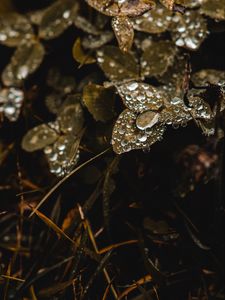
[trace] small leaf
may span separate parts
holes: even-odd
[[[44,48],[42,44],[35,40],[22,40],[18,47],[11,58],[11,60],[4,70],[2,74],[2,79],[3,83],[7,86],[20,86],[25,79],[31,74],[35,72],[42,62],[45,52]]]
[[[99,50],[97,52],[97,60],[99,64],[99,65],[104,72],[107,77],[112,80],[121,81],[125,79],[132,79],[137,78],[139,77],[138,70],[138,66],[136,62],[135,57],[130,53],[123,53],[119,48],[112,46],[106,46]]]
[[[168,28],[170,24],[172,18],[172,14],[170,10],[167,9],[160,5],[157,5],[156,7],[149,11],[145,13],[141,16],[133,19],[133,26],[135,30],[141,31],[149,33],[160,33],[165,32]]]
[[[114,95],[111,90],[105,88],[101,86],[93,84],[89,84],[84,87],[83,94],[83,99],[84,103],[96,121],[100,121],[105,122],[113,118],[114,116],[114,105],[115,99]]]
[[[141,58],[141,66],[142,68],[141,73],[143,76],[147,76],[149,77],[153,76],[162,75],[167,71],[168,67],[172,65],[174,61],[174,59],[176,52],[176,46],[175,48],[172,42],[164,40],[166,41],[161,41],[157,42],[151,41],[150,45],[146,48]]]
[[[33,30],[27,18],[20,14],[13,12],[10,13],[0,14],[0,44],[2,44],[10,47],[14,47],[18,46],[18,45],[22,39],[26,38],[27,39],[31,38],[33,35]]]
[[[77,38],[73,46],[72,53],[73,53],[73,57],[76,61],[82,65],[87,64],[91,64],[95,62],[95,58],[91,57],[89,54],[85,54],[81,46],[81,42],[80,38]]]
[[[136,149],[149,149],[149,147],[157,141],[161,140],[164,132],[165,131],[165,127],[161,125],[156,125],[146,130],[139,130],[136,125],[137,114],[127,109],[121,113],[114,126],[112,138],[112,143],[113,149],[116,153],[120,154],[126,152]]]
[[[31,152],[42,149],[47,146],[53,143],[57,140],[58,136],[56,125],[53,123],[49,123],[47,124],[43,124],[33,128],[27,132],[22,141],[22,148],[26,151]]]
[[[176,4],[179,4],[185,7],[192,8],[198,7],[206,0],[176,0]]]
[[[212,69],[203,69],[193,74],[191,78],[192,82],[197,86],[206,86],[210,83],[211,84],[217,85],[221,85],[225,84],[225,71],[218,70]]]
[[[77,1],[69,0],[63,0],[65,1],[58,0],[46,9],[43,15],[40,25],[39,30],[39,34],[40,38],[42,38],[46,40],[53,39],[57,37],[65,31],[73,22],[77,14],[78,8],[78,3],[75,2]]]
[[[133,42],[134,34],[133,25],[129,18],[125,17],[116,17],[112,19],[112,27],[113,29],[119,45],[119,47],[122,51],[126,52],[130,50],[132,46]]]
[[[97,28],[96,28],[94,24],[93,24],[83,17],[79,15],[78,14],[74,20],[74,25],[79,29],[80,29],[89,34],[96,35],[100,35],[102,32]]]
[[[206,20],[202,17],[201,16],[198,11],[193,10],[191,11],[187,11],[182,15],[178,13],[173,17],[171,25],[171,29],[172,37],[175,42],[176,45],[180,47],[184,47],[190,50],[194,51],[198,49],[206,37],[208,32],[207,31],[207,25]]]
[[[160,0],[161,4],[165,6],[167,9],[172,10],[173,10],[174,4],[175,4],[175,0]]]
[[[102,34],[97,36],[89,35],[83,38],[82,42],[82,46],[86,49],[97,49],[103,46],[112,40],[114,37],[113,33],[110,31],[105,31],[101,33]]]
[[[204,1],[203,2],[200,11],[203,14],[218,21],[225,20],[225,0],[206,0]]]
[[[0,89],[0,113],[4,113],[4,114],[9,120],[13,122],[17,120],[19,116],[20,112],[23,102],[24,98],[24,94],[22,90],[16,88],[10,87],[12,88],[8,88]]]
[[[101,0],[86,0],[87,3],[92,7],[102,13],[109,16],[126,16],[133,17],[138,16],[149,10],[153,8],[155,4],[155,2],[151,0],[141,0],[131,1],[133,0],[124,1],[121,3],[115,2],[117,1],[113,1],[107,0],[109,1]]]

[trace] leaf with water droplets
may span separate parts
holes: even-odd
[[[112,139],[112,143],[113,149],[116,153],[120,154],[126,152],[136,149],[147,149],[153,144],[157,141],[161,140],[165,129],[164,125],[159,125],[157,124],[145,130],[140,130],[136,125],[137,114],[127,109],[121,113],[116,122],[113,129]]]
[[[132,21],[127,17],[114,17],[112,20],[112,27],[113,29],[119,45],[119,47],[122,51],[126,52],[130,50],[132,46],[133,43],[134,33]]]
[[[116,81],[121,81],[125,79],[134,79],[139,77],[138,68],[138,66],[135,58],[133,54],[129,53],[123,53],[119,48],[112,46],[106,46],[99,50],[97,52],[97,60],[99,65],[109,79]]]
[[[198,11],[194,10],[190,11],[186,11],[183,15],[176,13],[172,19],[171,27],[171,31],[172,37],[175,42],[176,45],[180,47],[184,47],[190,50],[197,50],[200,46],[206,37],[208,32],[207,31],[207,24],[205,19],[200,15]]]
[[[84,121],[83,110],[81,106],[80,100],[81,98],[79,94],[74,94],[76,95],[71,95],[67,97],[66,101],[63,104],[58,114],[57,121],[59,122],[60,126],[60,131],[64,133],[65,134],[69,134],[71,133],[75,135],[79,133],[83,127]]]
[[[82,40],[82,46],[86,49],[97,49],[103,46],[109,42],[114,38],[112,31],[105,31],[100,34],[102,35],[95,36],[91,35],[85,36]]]
[[[152,86],[148,84],[134,81],[132,81],[127,83],[116,86],[117,90],[123,101],[126,107],[135,112],[142,112],[148,110],[157,110],[162,106],[164,102],[167,97],[165,93]]]
[[[73,56],[73,57],[76,61],[82,65],[87,64],[91,64],[95,62],[96,61],[95,58],[91,57],[90,54],[85,54],[83,50],[81,45],[81,41],[80,38],[77,38],[73,46],[72,52]]]
[[[60,177],[64,176],[70,172],[77,163],[79,159],[79,149],[80,139],[76,137],[72,134],[68,134],[70,135],[66,135],[60,136],[56,142],[44,148],[44,152],[47,158],[49,164],[50,170],[50,172],[54,174],[59,177]]]
[[[175,4],[175,0],[160,0],[160,3],[166,7],[167,9],[172,10],[173,10],[174,4]]]
[[[189,105],[192,109],[192,116],[196,119],[200,119],[209,120],[213,119],[213,114],[211,109],[208,103],[205,102],[202,98],[202,90],[194,89],[190,89],[188,92],[187,96],[189,104]]]
[[[2,14],[0,16],[0,44],[2,44],[11,47],[15,47],[20,43],[21,39],[27,38],[31,38],[33,35],[33,30],[27,18],[24,16],[14,12],[10,12],[12,13],[8,13]]]
[[[1,90],[0,88],[0,113],[3,113],[9,120],[9,121],[13,122],[17,120],[19,116],[23,102],[24,98],[24,94],[22,90],[12,87],[8,88],[4,88]]]
[[[58,0],[48,7],[44,13],[40,24],[39,30],[39,34],[40,38],[42,38],[46,40],[52,39],[57,37],[65,31],[73,22],[77,14],[78,8],[79,8],[78,3],[75,2],[77,1],[69,0],[63,0],[65,1]]]
[[[109,16],[126,16],[133,17],[138,16],[151,9],[155,6],[155,2],[151,0],[124,0],[120,1],[102,0],[86,0],[87,3],[92,7],[102,13]]]
[[[141,58],[141,72],[142,76],[152,77],[153,76],[162,75],[167,71],[168,67],[172,65],[174,61],[174,58],[176,54],[176,48],[172,42],[168,41],[164,40],[166,41],[162,41],[154,42],[156,41],[151,41],[150,45],[146,48]]]
[[[214,69],[203,69],[193,74],[191,78],[192,82],[197,86],[206,86],[210,83],[211,84],[217,85],[221,85],[225,84],[225,71],[218,70]]]
[[[200,11],[203,14],[212,18],[216,20],[225,20],[225,0],[207,0],[203,1]]]
[[[78,14],[74,20],[74,24],[77,28],[82,30],[87,33],[93,35],[100,35],[102,32],[93,24],[88,20],[82,16],[79,15]]]
[[[169,26],[171,21],[172,15],[171,11],[165,8],[160,5],[157,5],[156,7],[149,11],[143,14],[142,16],[132,19],[133,23],[133,26],[135,30],[141,31],[149,33],[161,33],[166,31],[167,30]]]
[[[179,4],[185,7],[192,8],[198,7],[206,0],[176,0],[176,4]]]
[[[22,140],[22,148],[26,151],[31,152],[42,149],[47,146],[55,142],[57,139],[59,135],[58,131],[59,129],[54,122],[53,122],[46,124],[42,124],[33,128],[26,133]]]
[[[43,58],[44,58],[45,52],[43,45],[39,42],[33,39],[31,40],[22,40],[18,47],[11,58],[10,63],[7,65],[2,74],[2,79],[3,83],[7,86],[20,86],[25,79],[31,74],[35,72],[42,62]]]
[[[89,84],[84,87],[83,92],[83,100],[85,105],[96,121],[100,121],[105,122],[113,118],[114,116],[114,108],[115,98],[114,94],[111,90],[107,89],[102,86],[93,84]]]

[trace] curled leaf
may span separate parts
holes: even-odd
[[[95,58],[91,57],[89,54],[85,54],[83,50],[81,45],[81,41],[80,38],[77,38],[73,46],[72,52],[73,54],[73,58],[82,65],[85,64],[91,64],[95,62]]]
[[[105,88],[101,86],[93,84],[89,84],[84,87],[83,94],[83,100],[85,105],[96,121],[100,121],[105,122],[113,118],[114,114],[114,105],[115,99],[114,95],[111,90]]]

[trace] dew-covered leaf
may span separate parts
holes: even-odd
[[[10,63],[7,65],[2,74],[2,79],[3,83],[7,86],[20,86],[25,79],[31,74],[35,72],[42,62],[43,58],[44,58],[45,52],[43,45],[39,42],[33,39],[31,40],[22,40],[18,47],[11,58]]]
[[[203,69],[193,74],[191,78],[192,82],[197,86],[206,86],[210,83],[211,84],[217,85],[221,85],[225,84],[225,71],[218,70],[214,69]]]
[[[24,16],[15,12],[11,12],[11,13],[0,14],[0,44],[2,44],[11,47],[17,47],[21,40],[25,38],[30,39],[33,35],[33,30],[27,18]]]
[[[9,120],[13,122],[17,120],[19,116],[20,112],[23,102],[24,98],[24,94],[22,90],[12,87],[8,88],[5,88],[1,89],[0,87],[0,113],[3,113]]]
[[[104,72],[107,77],[112,80],[121,81],[125,79],[134,79],[139,77],[138,68],[138,66],[135,57],[130,53],[123,53],[119,48],[112,46],[106,46],[99,50],[97,52],[97,60],[99,65]]]
[[[117,90],[123,101],[126,107],[135,112],[142,112],[148,110],[157,110],[162,106],[164,102],[167,97],[165,93],[152,86],[148,84],[134,81],[131,82],[127,83],[126,83],[116,86]]]
[[[141,58],[141,72],[142,76],[152,77],[153,76],[162,75],[167,71],[168,67],[172,65],[174,61],[174,59],[176,52],[176,48],[172,42],[164,40],[166,41],[159,41],[157,42],[151,41],[150,45],[146,48]]]
[[[81,45],[81,41],[80,38],[77,38],[73,46],[72,52],[73,56],[73,57],[76,61],[82,65],[87,64],[91,64],[95,62],[96,61],[94,57],[90,56],[90,54],[85,54],[83,50]]]
[[[107,89],[102,86],[93,84],[89,84],[84,87],[83,94],[83,101],[85,105],[96,121],[100,121],[105,122],[113,118],[114,114],[114,105],[115,99],[114,94],[111,90]]]
[[[132,21],[127,17],[114,17],[112,20],[112,27],[113,29],[119,45],[119,47],[122,51],[126,52],[130,50],[132,46],[133,42],[134,35],[134,31]]]
[[[77,28],[82,30],[87,33],[93,35],[100,35],[102,32],[93,24],[88,20],[82,16],[79,15],[78,14],[74,20],[74,24]]]
[[[177,13],[172,19],[171,27],[172,37],[175,42],[176,45],[180,47],[184,47],[190,50],[197,50],[206,37],[208,32],[207,31],[207,24],[205,19],[200,15],[198,11],[194,10],[191,11],[189,10],[182,15]]]
[[[77,14],[77,12],[79,7],[77,2],[72,0],[63,0],[65,1],[58,0],[48,7],[44,13],[40,24],[39,31],[39,37],[47,40],[52,39],[57,37],[65,31],[73,22]]]
[[[147,149],[153,144],[157,141],[161,140],[165,129],[164,125],[155,125],[152,127],[145,130],[141,130],[137,128],[136,123],[137,114],[127,109],[121,113],[116,122],[113,129],[112,140],[112,145],[115,152],[119,154],[130,151],[136,149]]]
[[[109,16],[126,16],[133,17],[138,16],[151,9],[155,6],[155,2],[151,0],[134,0],[136,1],[130,0],[121,1],[101,0],[86,0],[87,3],[92,7],[102,13]]]
[[[155,33],[153,34],[165,32],[168,28],[170,24],[172,16],[172,15],[171,11],[167,9],[160,5],[157,5],[156,7],[149,11],[143,14],[142,16],[132,19],[134,29],[140,31],[150,33]]]
[[[59,177],[60,177],[64,176],[70,172],[77,163],[79,159],[79,148],[80,138],[76,137],[75,135],[71,133],[71,134],[60,136],[56,142],[44,148],[44,152],[47,158],[49,164],[50,170],[50,172]]]
[[[26,151],[31,152],[42,149],[47,146],[55,142],[57,139],[59,135],[58,130],[59,132],[59,126],[53,122],[46,124],[42,124],[33,128],[26,133],[22,140],[22,148]]]
[[[63,104],[59,112],[57,119],[60,125],[60,131],[66,134],[70,134],[70,133],[75,135],[79,133],[83,127],[84,121],[83,110],[81,106],[80,99],[80,95],[72,95],[67,97],[67,99]]]
[[[86,49],[97,49],[103,46],[109,42],[114,38],[112,31],[104,31],[100,34],[102,35],[95,36],[91,35],[85,36],[82,40],[82,46]]]
[[[192,8],[198,7],[206,0],[176,0],[176,4],[179,4],[185,7]]]
[[[161,4],[165,6],[167,9],[172,10],[173,10],[174,4],[175,4],[175,0],[160,0]]]
[[[200,12],[205,15],[216,20],[225,20],[225,0],[204,0],[201,7]]]

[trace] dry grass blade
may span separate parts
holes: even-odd
[[[150,275],[146,275],[146,276],[142,278],[137,281],[132,285],[125,290],[119,297],[118,300],[120,300],[124,298],[134,290],[138,288],[138,286],[142,285],[148,282],[151,282],[152,280],[152,276]]]
[[[36,294],[35,293],[34,286],[32,285],[29,290],[30,290],[30,295],[32,300],[38,300]]]
[[[73,170],[57,183],[44,197],[39,203],[33,210],[33,211],[30,215],[30,217],[33,216],[40,207],[55,191],[65,182],[73,175],[79,171],[81,169],[87,165],[103,155],[108,152],[111,148],[111,147],[105,150],[87,161],[80,165],[76,168]]]
[[[138,240],[128,240],[130,241],[126,241],[111,245],[108,246],[100,250],[98,250],[98,254],[103,254],[114,249],[118,248],[122,246],[133,244],[139,243],[138,242]]]
[[[72,285],[75,281],[77,279],[73,279],[65,282],[59,283],[58,283],[50,287],[44,289],[39,292],[38,295],[41,297],[50,297],[64,290],[68,287]]]
[[[15,277],[6,275],[0,275],[1,278],[2,276],[2,278],[15,281],[24,282],[25,280]]]

